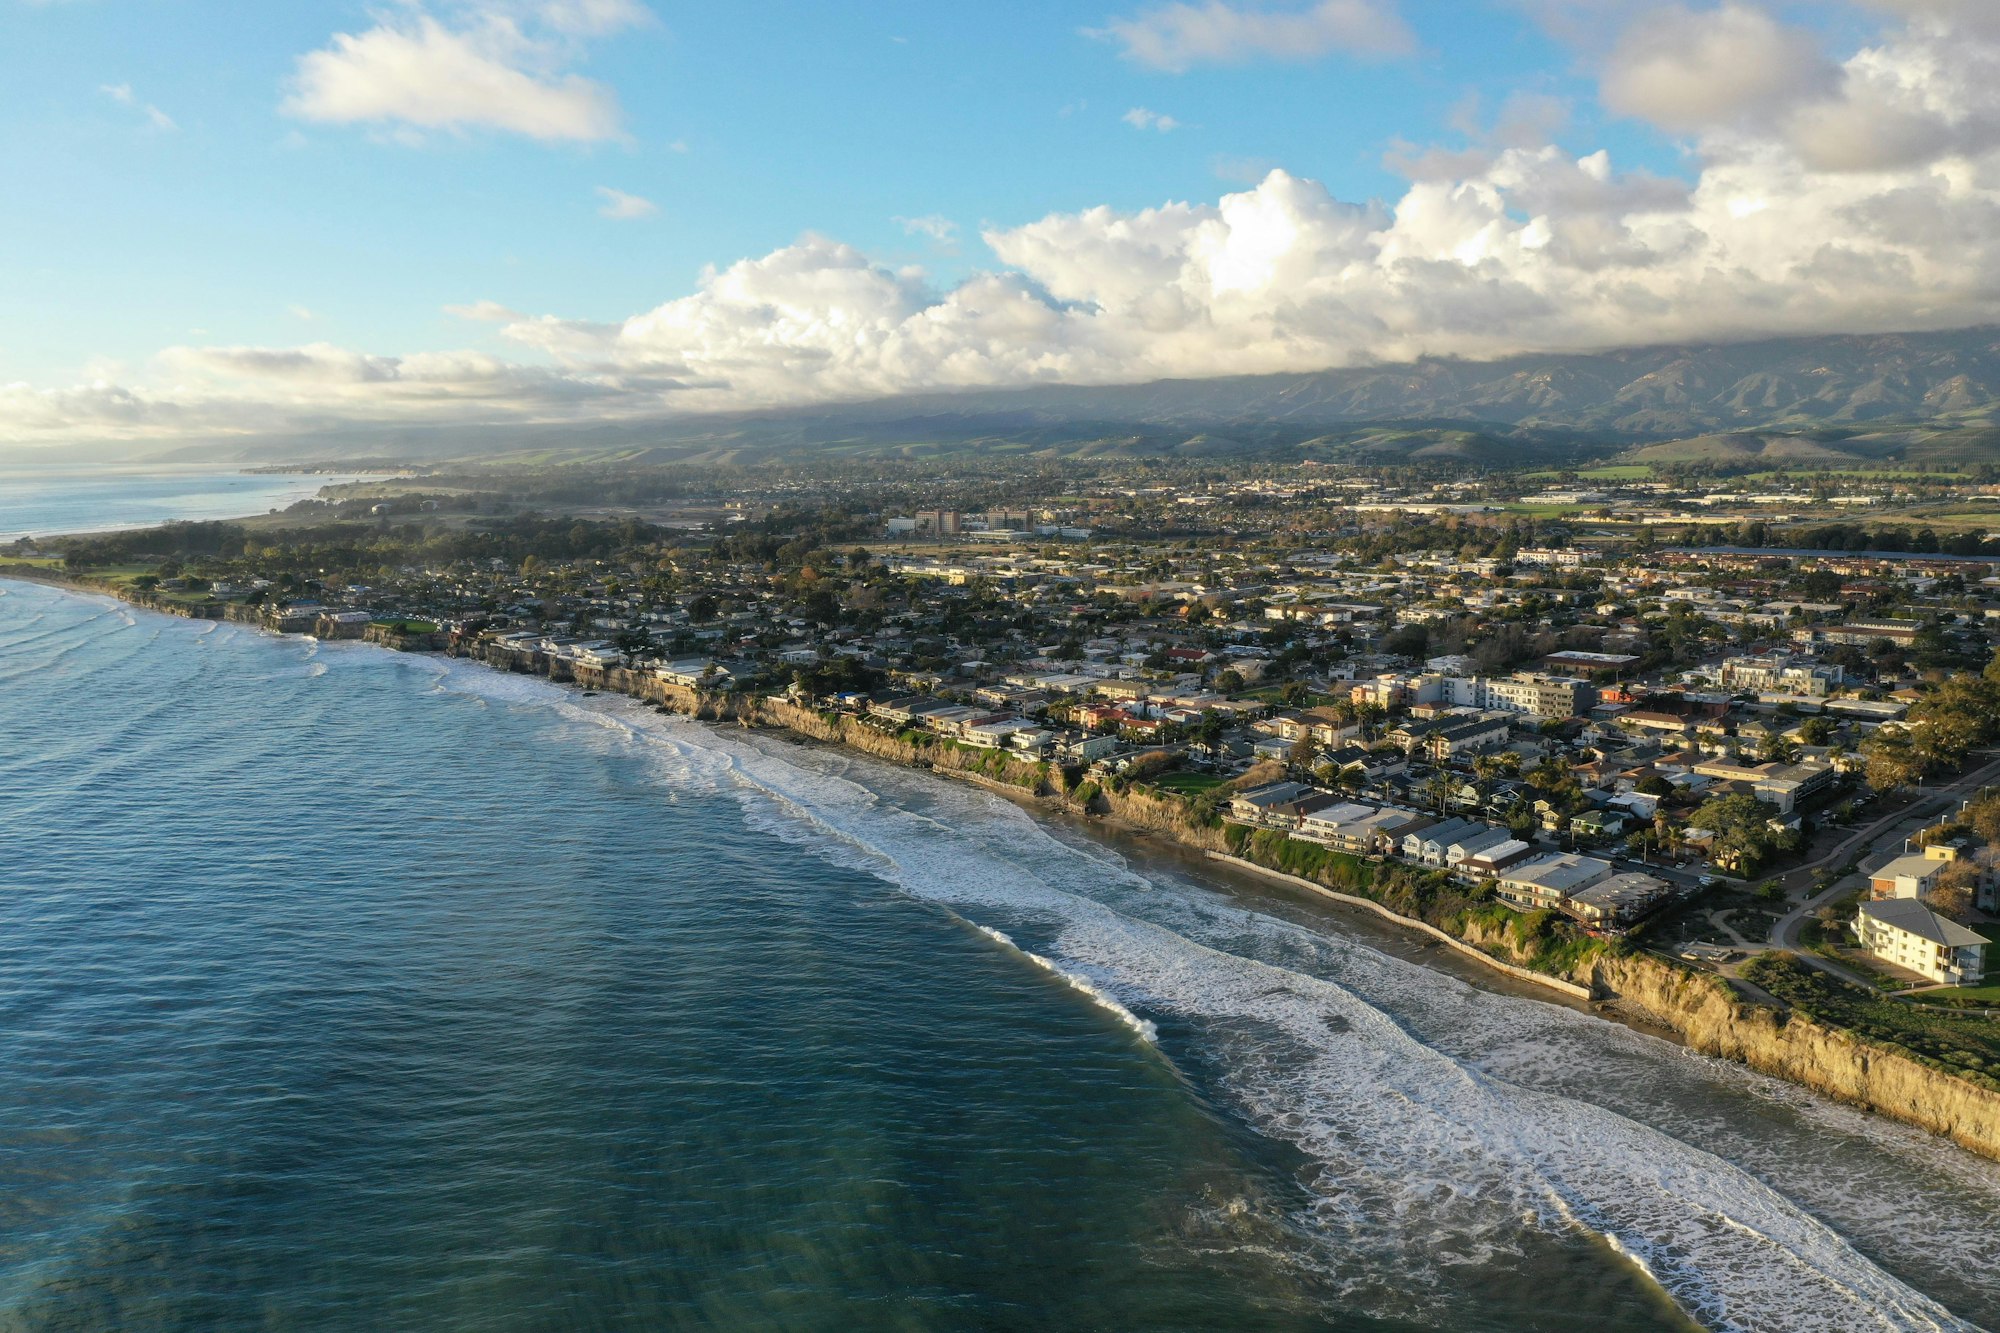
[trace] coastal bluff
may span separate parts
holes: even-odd
[[[1607,1014],[1670,1033],[1697,1053],[1733,1061],[1844,1103],[1932,1132],[1985,1157],[2000,1159],[2000,1093],[1860,1034],[1821,1023],[1794,1009],[1744,997],[1722,979],[1648,953],[1598,954],[1574,972],[1542,977],[1570,995],[1590,994]],[[998,752],[919,743],[921,738],[879,730],[852,717],[755,694],[712,692],[671,684],[652,672],[622,668],[595,669],[454,635],[443,650],[498,669],[625,695],[703,722],[766,728],[988,786],[1061,815],[1113,819],[1124,827],[1291,879],[1284,867],[1260,864],[1256,847],[1231,848],[1223,831],[1189,817],[1185,805],[1137,787],[1114,790],[1086,782],[1072,787],[1062,769]],[[258,609],[234,603],[178,604],[141,596],[108,581],[8,569],[8,575],[111,596],[154,610],[187,617],[263,624]],[[1481,917],[1453,929],[1463,952],[1518,976],[1528,962],[1518,938]],[[408,651],[431,648],[429,637],[387,633],[368,636],[385,647]],[[1423,933],[1437,927],[1375,902],[1369,910]],[[1305,886],[1343,898],[1340,885],[1308,875]]]
[[[1842,1029],[1827,1026],[1798,1011],[1743,1000],[1719,977],[1679,968],[1645,953],[1598,960],[1592,983],[1615,1010],[1674,1032],[1693,1051],[1737,1062],[1811,1089],[1830,1098],[1933,1132],[1983,1156],[2000,1159],[2000,1093],[1931,1067],[1905,1053]]]
[[[1855,1107],[1938,1134],[1975,1153],[2000,1161],[2000,1094],[1860,1035],[1819,1023],[1799,1011],[1746,999],[1720,978],[1644,952],[1596,955],[1574,975],[1533,976],[1519,938],[1482,919],[1471,919],[1455,932],[1459,951],[1520,979],[1546,982],[1570,997],[1591,997],[1605,1013],[1667,1032],[1700,1054],[1733,1061]],[[620,668],[592,669],[461,639],[448,650],[500,669],[535,674],[634,697],[695,719],[779,730],[900,764],[960,777],[1033,799],[1053,813],[1106,818],[1219,860],[1236,862],[1345,900],[1338,887],[1257,863],[1253,848],[1231,850],[1223,831],[1189,818],[1184,805],[1138,788],[1067,787],[1059,769],[996,752],[920,744],[917,739],[879,730],[845,714],[826,712],[768,696],[704,691],[668,683],[650,672]],[[1369,910],[1425,934],[1438,934],[1436,926],[1371,902]]]

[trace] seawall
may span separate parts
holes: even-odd
[[[1399,925],[1426,935],[1465,956],[1519,980],[1561,993],[1573,999],[1589,1001],[1595,997],[1594,987],[1581,984],[1507,963],[1434,926],[1394,912],[1373,900],[1340,892],[1310,880],[1271,869],[1229,854],[1211,851],[1207,854],[1210,859],[1232,865],[1250,873],[1305,889],[1343,904],[1367,910]]]
[[[769,728],[987,786],[1056,814],[1103,816],[1208,855],[1214,860],[1363,909],[1445,945],[1471,960],[1573,999],[1608,999],[1611,1012],[1672,1033],[1696,1052],[1734,1061],[1832,1098],[1944,1136],[1970,1151],[2000,1160],[2000,1095],[1852,1032],[1822,1025],[1799,1011],[1745,1001],[1721,979],[1645,953],[1596,956],[1584,976],[1558,977],[1518,966],[1492,953],[1508,944],[1476,921],[1461,936],[1401,914],[1377,902],[1229,854],[1222,831],[1188,818],[1183,805],[1140,790],[1068,789],[1060,769],[1001,752],[948,744],[914,733],[889,733],[853,717],[756,695],[715,693],[669,683],[650,671],[589,668],[483,643],[453,641],[447,651],[494,667],[629,696],[705,722]],[[158,610],[201,618],[263,623],[256,609],[226,603],[192,608],[136,599],[114,585],[8,569],[0,574],[110,595]]]

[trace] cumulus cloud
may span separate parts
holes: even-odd
[[[607,87],[562,68],[576,53],[571,38],[600,35],[642,20],[646,12],[626,0],[543,0],[526,6],[497,5],[460,12],[450,23],[422,10],[380,16],[377,25],[357,34],[335,34],[329,47],[300,56],[281,107],[286,115],[319,123],[372,125],[402,135],[488,128],[546,141],[598,141],[618,136],[621,116],[615,96]]]
[[[1156,131],[1163,134],[1171,132],[1181,127],[1181,123],[1174,116],[1157,113],[1144,107],[1135,107],[1128,110],[1121,118],[1123,122],[1141,131]]]
[[[1611,56],[1600,83],[1605,104],[1614,111],[1644,119],[1671,131],[1689,132],[1768,116],[1835,87],[1839,72],[1808,33],[1783,25],[1759,10],[1732,3],[1703,13],[1675,6],[1647,16],[1632,26]]]
[[[1657,50],[1676,57],[1636,77],[1654,111],[1687,126],[1691,182],[1620,170],[1605,151],[1579,153],[1532,141],[1560,109],[1544,103],[1464,112],[1465,150],[1425,156],[1398,199],[1356,203],[1279,169],[1217,199],[1062,212],[980,233],[999,265],[951,286],[820,235],[701,273],[691,290],[616,323],[523,313],[488,300],[450,308],[483,326],[491,349],[388,357],[328,345],[170,349],[134,381],[112,372],[66,389],[0,388],[0,438],[49,439],[291,429],[310,421],[568,421],[851,399],[921,390],[1307,370],[1435,355],[1474,357],[1777,334],[1952,327],[2000,321],[2000,44],[1981,24],[1952,28],[1945,3],[1910,9],[1827,77],[1688,85],[1683,75],[1714,30],[1700,25]],[[957,233],[942,217],[898,219],[911,233],[947,241]]]
[[[1872,0],[1876,7],[1906,20],[1840,64],[1827,57],[1813,36],[1739,3],[1700,13],[1675,5],[1649,12],[1634,22],[1603,63],[1600,92],[1607,107],[1696,139],[1709,158],[1734,152],[1740,145],[1781,144],[1816,170],[1877,172],[1928,164],[1950,155],[1978,155],[2000,145],[2000,9],[1982,0]]]
[[[1217,0],[1195,3],[1177,0],[1133,16],[1109,19],[1102,28],[1084,30],[1087,35],[1117,43],[1128,60],[1163,71],[1182,72],[1196,65],[1239,63],[1255,59],[1313,60],[1339,51],[1366,57],[1402,55],[1414,49],[1416,41],[1391,0],[1319,0],[1304,7],[1276,8],[1254,7]]]
[[[1870,6],[1943,31],[1972,32],[1988,38],[2000,38],[2000,9],[1987,0],[1865,0]]]
[[[658,213],[657,205],[648,199],[609,187],[600,186],[596,188],[600,200],[599,215],[608,219],[626,221],[647,219]]]

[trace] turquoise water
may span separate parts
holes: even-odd
[[[1590,1017],[1423,965],[1402,939],[1275,891],[1213,881],[1201,866],[1041,825],[1000,798],[838,754],[705,727],[474,666],[158,617],[32,585],[0,583],[0,1329],[1254,1328],[1572,1330],[1957,1328],[2000,1320],[1989,1264],[2000,1172],[1947,1146]]]
[[[0,464],[0,543],[26,536],[40,537],[153,525],[173,520],[209,520],[259,514],[316,495],[321,486],[356,479],[353,475],[253,474],[202,469],[74,468],[58,464],[43,466]]]

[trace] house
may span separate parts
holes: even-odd
[[[1896,897],[1862,903],[1855,926],[1862,947],[1876,958],[1939,983],[1953,985],[1978,985],[1984,980],[1985,937],[1942,916],[1917,899]]]
[[[1482,822],[1460,818],[1456,818],[1409,834],[1403,839],[1402,850],[1404,857],[1435,866],[1443,866],[1453,845],[1477,835],[1481,835],[1495,831]]]
[[[1290,743],[1306,738],[1323,747],[1339,745],[1360,735],[1359,723],[1344,721],[1330,709],[1314,709],[1302,712],[1280,713],[1258,724],[1257,728]]]
[[[570,651],[571,658],[577,664],[599,670],[603,670],[624,665],[626,656],[607,641],[592,641],[576,645]]]
[[[1058,755],[1065,762],[1086,764],[1095,762],[1118,751],[1123,743],[1114,735],[1085,735],[1069,737],[1058,746]]]
[[[1481,879],[1490,879],[1534,854],[1534,848],[1527,842],[1511,837],[1470,852],[1454,867],[1461,875]]]
[[[1511,725],[1504,717],[1489,717],[1447,723],[1422,739],[1426,752],[1435,762],[1445,762],[1461,754],[1492,749],[1505,744],[1510,735]]]
[[[728,670],[709,656],[682,656],[652,669],[652,674],[668,685],[675,685],[691,691],[703,683],[720,687],[731,677]]]
[[[1458,837],[1444,848],[1444,864],[1455,870],[1461,870],[1468,861],[1503,845],[1516,841],[1507,829],[1483,824],[1477,832]]]
[[[1608,810],[1586,810],[1572,817],[1570,824],[1571,831],[1579,836],[1594,838],[1614,837],[1623,832],[1626,825],[1624,813]]]
[[[1905,899],[1919,899],[1935,887],[1947,862],[1916,854],[1910,854],[1898,857],[1870,873],[1871,897],[1876,900]]]
[[[1230,815],[1241,822],[1289,828],[1298,822],[1298,816],[1289,808],[1315,793],[1312,787],[1297,782],[1281,781],[1234,795],[1230,802]]]
[[[1017,717],[1008,718],[971,725],[962,730],[961,739],[970,746],[987,749],[1007,749],[1032,754],[1039,754],[1046,749],[1052,740],[1050,733],[1027,720]]]
[[[314,629],[315,636],[324,640],[355,639],[363,637],[374,617],[372,612],[361,610],[344,611],[322,611],[315,620]]]
[[[1768,763],[1749,765],[1725,757],[1694,763],[1692,773],[1715,780],[1739,784],[1758,799],[1775,805],[1781,813],[1791,811],[1797,803],[1831,786],[1839,777],[1832,765],[1817,761],[1806,761],[1795,764]]]
[[[1613,872],[1611,862],[1572,853],[1548,853],[1509,867],[1496,878],[1495,889],[1502,899],[1516,906],[1531,909],[1560,907],[1574,892],[1610,878]]]
[[[1588,926],[1596,928],[1618,928],[1631,924],[1674,895],[1671,886],[1656,877],[1634,872],[1613,875],[1597,883],[1572,891],[1561,905],[1563,910]]]

